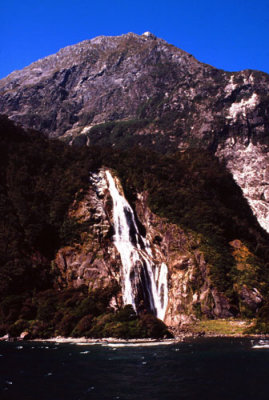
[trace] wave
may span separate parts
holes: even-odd
[[[154,346],[171,345],[175,343],[173,342],[169,341],[171,342],[150,342],[132,343],[104,343],[101,345],[115,348],[122,347],[150,347]]]
[[[269,349],[269,341],[262,340],[261,339],[258,343],[252,346],[252,349]]]

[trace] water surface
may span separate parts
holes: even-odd
[[[252,348],[257,343],[246,339],[199,339],[166,346],[138,347],[120,347],[93,345],[80,346],[76,344],[60,344],[41,342],[0,343],[0,400],[78,400],[95,399],[106,400],[111,399],[130,400],[178,400],[182,399],[217,400],[269,400],[269,355],[268,342],[263,343],[266,347]]]

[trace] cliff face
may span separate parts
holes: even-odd
[[[80,240],[72,245],[62,248],[57,254],[55,261],[60,273],[58,280],[58,285],[63,286],[70,285],[74,287],[78,287],[82,285],[87,285],[90,289],[94,289],[100,285],[104,286],[108,285],[111,279],[119,281],[120,269],[120,262],[115,247],[112,242],[111,238],[113,234],[113,218],[111,210],[111,201],[103,171],[98,175],[92,175],[91,178],[92,183],[82,200],[75,200],[70,211],[69,215],[71,219],[75,219],[78,224],[82,226],[82,232],[80,235]]]
[[[152,147],[162,151],[200,147],[207,148],[226,162],[234,177],[242,189],[261,225],[268,231],[268,175],[266,170],[269,122],[268,118],[269,102],[268,94],[269,76],[263,72],[247,70],[232,73],[219,70],[199,62],[189,54],[148,33],[140,36],[130,33],[116,37],[99,37],[62,49],[56,54],[38,61],[20,71],[16,71],[0,81],[0,111],[24,126],[40,130],[52,137],[60,137],[70,142],[90,145],[97,144],[120,145],[125,146],[131,144]],[[98,123],[112,123],[99,129]]]
[[[168,290],[167,294],[168,302],[164,309],[163,320],[169,327],[176,328],[204,316],[211,318],[225,318],[240,314],[245,308],[249,308],[255,313],[264,298],[257,288],[252,288],[242,276],[239,284],[234,287],[240,299],[240,307],[236,306],[227,296],[216,288],[211,278],[210,266],[205,260],[199,238],[158,216],[151,211],[148,205],[148,192],[137,193],[134,209],[137,223],[139,227],[141,240],[149,245],[150,261],[154,267],[156,283],[160,285],[159,265],[166,264],[168,271],[166,279]],[[89,189],[82,199],[75,201],[71,207],[69,213],[70,218],[75,218],[82,227],[80,238],[74,245],[64,247],[59,250],[53,263],[58,275],[58,287],[78,288],[83,285],[88,286],[90,290],[104,288],[114,281],[118,283],[121,289],[117,296],[111,299],[111,306],[118,308],[124,304],[124,288],[126,284],[126,276],[124,276],[124,261],[115,243],[115,214],[111,195],[105,169],[101,169],[98,173],[91,174]],[[130,275],[133,293],[136,297],[135,304],[139,304],[138,312],[151,308],[142,294],[144,289],[143,272],[138,266],[138,261],[135,257]],[[240,241],[236,241],[230,245],[234,250],[235,257],[241,270],[245,268],[246,260],[250,254],[247,248],[242,245]],[[122,196],[125,195],[118,179],[117,184]],[[144,257],[145,251],[137,245],[138,252]],[[125,246],[128,247],[129,237],[125,238]],[[160,291],[161,302],[165,294]],[[130,224],[130,232],[133,230]]]
[[[136,208],[137,214],[146,229],[146,235],[153,249],[153,253],[158,260],[161,260],[168,265],[169,277],[169,300],[166,312],[165,319],[166,324],[173,327],[190,322],[204,315],[210,318],[222,318],[232,316],[231,307],[227,298],[215,289],[211,283],[210,276],[210,268],[205,261],[203,253],[201,252],[199,240],[185,232],[176,225],[172,224],[152,213],[147,204],[147,194],[143,193],[137,196]]]
[[[259,143],[255,145],[252,141],[246,144],[241,140],[236,141],[232,137],[227,139],[224,143],[220,144],[216,153],[217,156],[226,161],[228,169],[231,171],[235,180],[241,188],[251,207],[254,214],[257,218],[261,226],[269,233],[269,166],[268,147]]]

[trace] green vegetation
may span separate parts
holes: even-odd
[[[95,168],[94,157],[88,158],[83,150],[79,153],[58,141],[50,141],[35,132],[26,134],[21,128],[17,128],[3,116],[0,120],[0,233],[0,258],[1,262],[0,275],[0,296],[21,293],[26,291],[46,289],[51,286],[52,278],[50,268],[50,264],[58,248],[69,241],[70,231],[70,221],[67,221],[67,211],[74,198],[75,193],[88,186],[88,171]],[[72,224],[72,236],[77,233]]]
[[[251,334],[269,334],[269,302],[267,299],[267,301],[260,309],[257,316],[257,319],[254,325],[253,325],[247,329],[246,333]]]
[[[82,287],[79,289],[66,289],[59,291],[53,289],[49,289],[35,294],[30,298],[25,295],[17,296],[8,296],[0,303],[0,317],[1,321],[0,330],[0,334],[4,334],[8,332],[11,336],[18,336],[24,331],[28,332],[28,338],[46,338],[58,336],[87,337],[97,338],[102,337],[135,338],[144,338],[151,337],[156,338],[171,337],[164,323],[152,315],[146,314],[137,317],[131,306],[126,306],[122,309],[117,311],[111,308],[109,304],[111,297],[117,293],[119,289],[118,284],[112,284],[104,289],[99,289],[89,293],[86,287]]]
[[[121,310],[115,313],[107,313],[100,316],[93,320],[93,325],[87,334],[91,337],[103,337],[132,338],[165,338],[172,337],[164,323],[152,315],[150,314],[143,314],[137,317],[131,305],[127,305]]]
[[[109,122],[94,126],[90,130],[88,134],[89,139],[97,146],[115,146],[116,143],[117,149],[125,149],[132,146],[136,145],[138,138],[136,134],[137,131],[142,130],[149,124],[149,120],[129,120],[125,121],[124,120],[118,121]]]
[[[192,325],[188,326],[189,331],[197,334],[202,333],[208,335],[227,335],[231,336],[242,335],[246,334],[246,331],[249,330],[253,323],[251,320],[224,319],[220,319],[216,320],[204,320],[198,321]]]
[[[209,153],[201,150],[191,150],[169,154],[162,154],[151,151],[144,141],[146,149],[133,146],[137,138],[133,131],[147,127],[148,120],[115,122],[92,128],[90,135],[99,135],[105,139],[99,143],[102,147],[72,147],[55,140],[48,140],[37,132],[25,133],[21,128],[15,127],[6,117],[0,117],[0,331],[4,332],[8,329],[15,333],[25,329],[29,330],[32,336],[48,337],[53,334],[73,335],[139,337],[165,335],[164,326],[152,316],[144,315],[131,319],[131,311],[123,317],[120,311],[111,310],[108,305],[112,295],[106,297],[106,288],[93,294],[80,289],[73,293],[71,289],[57,291],[54,286],[57,278],[52,262],[58,249],[77,240],[82,227],[67,215],[76,193],[81,197],[89,184],[89,171],[94,171],[104,165],[115,170],[121,180],[127,197],[131,204],[135,201],[137,192],[147,191],[151,210],[168,221],[181,226],[192,234],[200,250],[204,252],[206,260],[209,265],[212,284],[228,297],[236,313],[250,317],[254,315],[256,310],[243,310],[238,289],[245,284],[250,287],[255,287],[267,298],[269,279],[268,259],[269,255],[268,235],[260,228],[240,190],[225,167]],[[230,244],[236,239],[242,243],[240,255]],[[115,138],[120,148],[105,147],[104,144],[112,144]],[[265,323],[267,317],[258,317],[258,322]],[[197,306],[195,312],[199,318],[202,310]],[[105,136],[111,137],[106,143]],[[160,140],[157,147],[162,145]]]

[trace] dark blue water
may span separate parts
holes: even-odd
[[[253,349],[251,341],[244,339],[200,339],[167,346],[118,348],[95,346],[80,346],[73,344],[55,344],[43,342],[21,343],[0,343],[0,400],[63,400],[110,399],[174,400],[186,399],[227,400],[269,400],[269,349]]]

